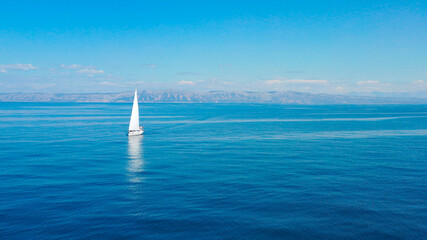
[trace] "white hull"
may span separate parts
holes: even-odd
[[[128,136],[133,136],[142,135],[144,131],[142,128],[141,126],[139,130],[134,130],[128,131]]]

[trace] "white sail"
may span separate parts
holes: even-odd
[[[135,92],[133,104],[131,116],[129,127],[129,131],[132,130],[139,130],[139,111],[137,95],[137,90],[135,90]]]

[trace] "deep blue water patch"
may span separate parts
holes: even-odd
[[[128,138],[126,134],[130,115],[131,104],[59,103],[0,103],[0,239],[288,239],[427,239],[427,105],[353,105],[317,106],[250,104],[140,104],[141,122],[146,131],[144,136]]]

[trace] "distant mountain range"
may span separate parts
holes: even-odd
[[[189,92],[191,91],[167,90],[162,91],[140,91],[138,98],[140,102],[161,103],[266,103],[289,104],[427,104],[427,98],[415,98],[393,97],[379,97],[359,96],[343,95],[319,94],[289,91],[281,92],[277,91],[269,92],[229,91]],[[133,92],[123,92],[121,93],[95,93],[75,94],[69,93],[65,94],[31,93],[0,93],[0,102],[132,102]]]

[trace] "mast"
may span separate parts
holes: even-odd
[[[130,122],[129,127],[129,131],[132,130],[139,130],[139,111],[137,95],[137,90],[135,90],[133,105],[132,110]]]

